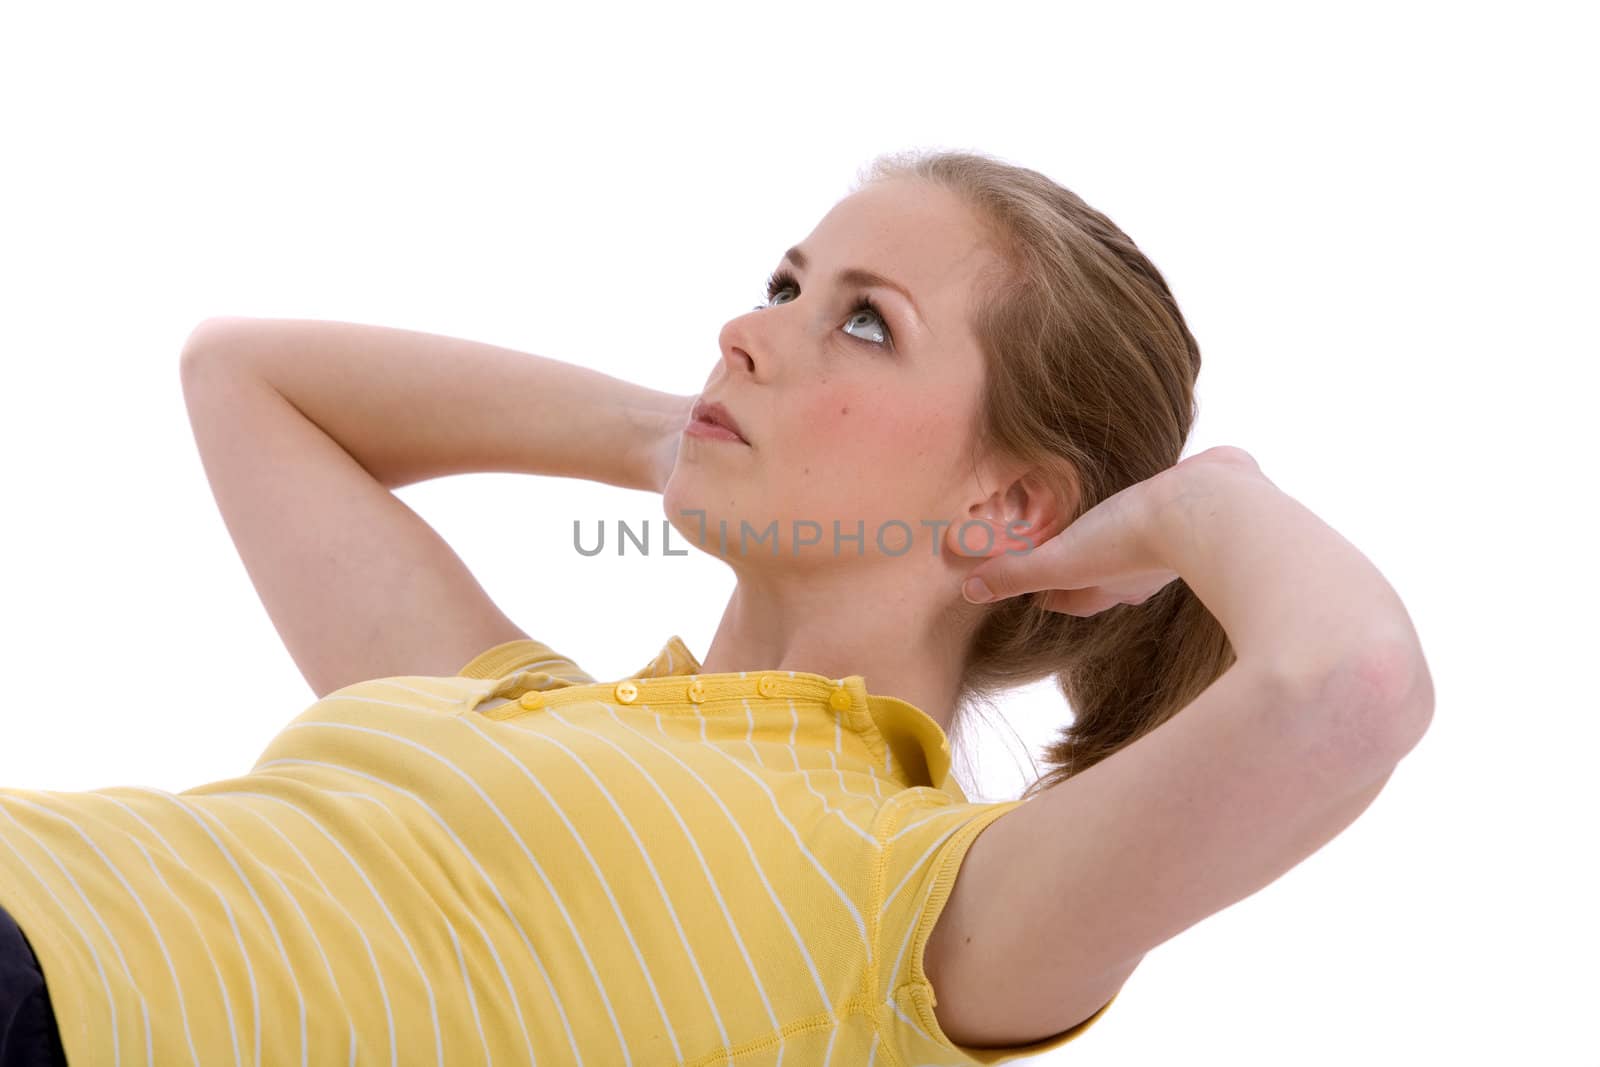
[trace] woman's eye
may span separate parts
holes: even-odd
[[[892,343],[887,326],[887,321],[869,297],[862,295],[845,323],[846,327],[861,327],[870,331],[864,335],[850,334],[864,343],[889,348]],[[792,277],[780,272],[769,278],[767,289],[767,304],[755,306],[757,310],[787,301],[780,301],[779,297],[794,290],[795,283]]]
[[[883,326],[882,320],[875,310],[869,307],[862,307],[855,310],[847,321],[846,326],[857,324],[863,325],[871,328],[872,333],[861,338],[873,344],[886,345],[888,340],[887,330]]]

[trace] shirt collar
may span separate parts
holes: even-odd
[[[703,673],[701,664],[678,635],[672,634],[660,651],[652,660],[639,670],[628,676],[634,678],[650,678]]]
[[[932,787],[948,793],[960,802],[966,802],[967,798],[951,774],[951,754],[947,736],[939,724],[917,706],[898,698],[866,692],[867,705],[873,724],[892,754],[895,762],[912,786]],[[628,677],[651,678],[680,675],[685,676],[705,673],[701,664],[679,635],[673,633],[649,663]],[[857,682],[864,687],[864,680],[857,676]]]

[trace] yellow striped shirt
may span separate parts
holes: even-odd
[[[1023,802],[970,803],[953,779],[944,731],[911,703],[866,692],[862,675],[835,679],[791,670],[707,673],[676,634],[640,672],[603,684],[542,642],[518,639],[484,651],[453,677],[399,676],[355,683],[314,702],[275,737],[249,773],[174,793],[131,785],[79,792],[0,789],[0,901],[26,933],[42,965],[69,1060],[76,1066],[140,1064],[838,1064],[993,1064],[1055,1048],[1083,1033],[1115,1001],[1072,1029],[1031,1045],[979,1050],[957,1046],[939,1029],[921,953],[967,849],[984,826]]]

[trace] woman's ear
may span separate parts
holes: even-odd
[[[959,557],[990,558],[1005,552],[1020,554],[1031,550],[1064,528],[1065,510],[1057,494],[1035,469],[1013,476],[999,489],[970,505],[965,516],[950,526],[945,540],[950,551]]]

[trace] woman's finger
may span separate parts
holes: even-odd
[[[1117,600],[1100,590],[1092,588],[1088,589],[1056,590],[1048,593],[1041,599],[1042,606],[1051,611],[1082,617],[1091,616],[1116,604]]]
[[[1129,550],[1134,546],[1127,507],[1127,492],[1114,495],[1078,517],[1049,539],[1028,551],[1006,551],[984,561],[970,571],[967,583],[979,578],[996,599],[1042,590],[1080,589],[1100,584],[1127,569],[1137,559]],[[964,596],[969,592],[968,584],[963,585]]]
[[[1137,605],[1145,603],[1167,583],[1149,582],[1134,592],[1118,591],[1107,587],[1097,586],[1081,589],[1056,590],[1046,594],[1041,603],[1046,609],[1076,616],[1090,616],[1120,605]]]
[[[1054,536],[1027,552],[1004,551],[972,568],[963,587],[963,596],[974,604],[1041,590],[1076,590],[1103,586],[1115,595],[1144,594],[1165,584],[1165,578],[1150,585],[1150,580],[1165,569],[1148,538],[1152,496],[1158,491],[1154,477],[1126,487],[1087,510]],[[985,587],[993,596],[984,596]]]
[[[1028,551],[1014,553],[1008,551],[984,561],[971,571],[962,588],[964,597],[974,602],[1004,598],[1045,589],[1057,589],[1072,586],[1076,578],[1071,565],[1071,555],[1073,527],[1069,526],[1050,539]],[[1091,579],[1084,578],[1075,584],[1088,585]]]

